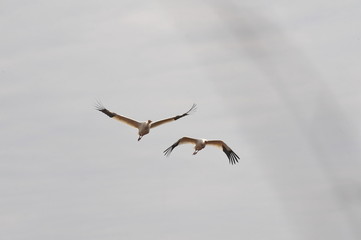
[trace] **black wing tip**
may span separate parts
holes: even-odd
[[[169,157],[174,148],[173,145],[169,147],[165,150],[163,152],[166,157]]]
[[[192,113],[196,112],[197,108],[197,104],[195,103],[193,103],[192,107],[190,109],[186,114],[188,115]]]
[[[178,146],[179,142],[178,140],[177,142],[173,144],[165,150],[163,152],[166,157],[170,157],[169,156],[175,147]]]
[[[168,157],[170,155],[171,151],[170,148],[172,147],[167,148],[167,149],[163,151],[164,155],[164,156]]]
[[[103,105],[101,101],[97,100],[95,104],[95,110],[97,110],[105,114],[111,118],[112,118],[116,115],[115,114],[106,109]]]
[[[94,104],[95,110],[101,111],[106,109],[105,108],[101,101],[100,100],[96,100],[96,103]]]
[[[229,150],[225,147],[223,145],[223,150],[224,152],[227,156],[229,160],[229,163],[233,165],[237,163],[238,163],[238,161],[240,158],[236,153],[231,150]]]
[[[237,163],[238,163],[239,158],[240,159],[237,154],[236,154],[233,152],[231,152],[229,158],[228,156],[229,160],[229,163],[233,165]]]
[[[197,110],[197,104],[193,103],[192,107],[185,113],[181,115],[179,115],[175,117],[174,116],[174,120],[177,120],[181,118],[189,115],[193,113]]]

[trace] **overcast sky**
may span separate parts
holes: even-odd
[[[2,111],[0,118],[0,238],[13,240],[116,239],[271,239],[279,240],[324,239],[359,239],[361,235],[361,175],[360,124],[361,3],[355,0],[241,1],[128,1],[124,0],[84,1],[4,1],[0,2],[0,104]],[[195,103],[199,106],[197,112],[176,122],[154,129],[138,143],[136,130],[111,119],[93,108],[98,99],[110,110],[141,121],[161,119],[185,112]],[[208,147],[193,157],[191,144],[176,147],[169,158],[163,156],[163,150],[183,136],[224,140],[240,157],[238,165],[230,165],[226,155],[217,148]]]

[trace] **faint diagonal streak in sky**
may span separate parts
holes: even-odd
[[[291,45],[280,29],[267,19],[258,15],[250,9],[241,9],[229,1],[225,1],[214,6],[224,23],[240,42],[238,51],[245,50],[249,59],[253,61],[268,79],[283,101],[307,140],[319,163],[323,166],[323,170],[333,188],[335,198],[339,205],[340,209],[344,209],[345,218],[353,232],[355,239],[359,239],[361,235],[359,224],[360,215],[354,212],[349,204],[352,200],[347,198],[357,198],[359,203],[361,198],[359,191],[360,187],[357,183],[347,180],[345,176],[340,173],[337,164],[339,160],[345,161],[345,165],[350,165],[360,169],[359,160],[361,156],[354,133],[356,131],[348,121],[337,104],[327,85],[315,69],[296,48]],[[313,102],[316,110],[312,121],[307,121],[300,108],[297,97],[303,97],[292,94],[291,90],[293,81],[301,82],[314,86],[318,95]],[[279,56],[285,48],[288,55]],[[282,61],[285,57],[288,61]],[[241,45],[247,43],[245,47]]]

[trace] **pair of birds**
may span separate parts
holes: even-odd
[[[196,109],[196,104],[193,104],[191,108],[186,112],[180,115],[153,122],[154,121],[149,120],[145,122],[140,122],[118,114],[114,112],[111,112],[104,107],[99,101],[96,106],[96,110],[101,112],[112,118],[138,129],[138,135],[139,133],[138,141],[140,141],[143,136],[149,133],[151,129],[166,123],[174,121],[189,115]],[[217,146],[222,148],[223,152],[227,155],[230,164],[235,164],[239,158],[237,154],[228,146],[221,140],[216,140],[198,139],[187,137],[182,137],[176,142],[164,151],[165,156],[169,156],[172,151],[176,147],[180,144],[190,143],[195,145],[193,155],[197,154],[201,150],[207,145]]]

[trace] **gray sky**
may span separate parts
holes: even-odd
[[[5,1],[0,2],[0,53],[0,104],[2,112],[0,119],[0,213],[0,239],[78,239],[282,239],[359,239],[361,235],[361,190],[360,109],[361,3],[355,0],[337,1],[179,1],[175,2],[163,1]],[[195,102],[199,110],[191,116],[158,128],[137,143],[137,131],[110,119],[93,108],[99,98],[108,109],[139,120],[156,120],[186,111]],[[161,152],[182,136],[216,139],[223,139],[241,158],[239,164],[231,166],[223,152],[209,147],[192,157],[192,145],[181,145],[167,159]]]

